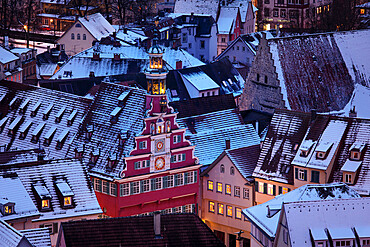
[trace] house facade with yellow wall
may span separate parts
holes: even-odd
[[[253,206],[254,194],[253,183],[251,179],[251,174],[256,164],[260,149],[259,145],[252,146],[235,149],[230,149],[226,150],[205,170],[201,173],[201,190],[202,198],[200,215],[203,220],[227,246],[234,246],[238,243],[244,246],[249,246],[250,232],[250,224],[245,217],[242,216],[242,209]],[[236,233],[242,231],[239,237]]]

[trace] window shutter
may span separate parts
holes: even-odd
[[[298,179],[298,168],[295,168],[295,179]]]
[[[182,206],[182,213],[186,212],[186,206]]]
[[[267,194],[267,183],[264,183],[264,189],[263,193],[266,194]]]
[[[155,189],[155,180],[153,179],[151,179],[151,191],[154,191]]]
[[[307,181],[307,170],[304,170],[304,181]]]
[[[186,159],[186,154],[184,152],[182,155],[182,161],[185,161]]]
[[[188,181],[187,182],[188,176],[188,172],[185,172],[184,175],[184,184],[186,185]]]
[[[279,195],[282,194],[282,188],[283,187],[279,186]]]
[[[178,186],[178,178],[179,174],[175,174],[174,180],[175,178],[174,185],[175,187]]]
[[[273,185],[273,194],[275,197],[276,193],[276,185]]]
[[[53,223],[53,234],[59,233],[58,232],[58,223]]]
[[[130,195],[134,194],[133,193],[133,182],[130,182]]]
[[[139,142],[139,149],[143,149],[143,142]]]
[[[175,162],[172,160],[174,160],[174,156],[172,154],[171,159],[171,163]]]
[[[147,160],[146,163],[146,167],[150,167],[150,160]]]
[[[134,168],[137,169],[139,168],[139,162],[135,162],[134,164]]]
[[[197,171],[194,171],[194,183],[197,183]]]
[[[258,192],[259,192],[259,186],[258,181],[255,181],[255,191]]]
[[[164,176],[162,180],[163,182],[163,188],[167,188],[167,186],[168,176]]]
[[[144,192],[143,191],[143,180],[141,180],[140,183],[140,193]]]
[[[178,142],[179,144],[182,140],[182,135],[178,135]]]
[[[98,189],[96,189],[100,192],[102,192],[102,180],[98,180]]]

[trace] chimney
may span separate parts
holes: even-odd
[[[155,211],[157,212],[154,212],[154,229],[155,239],[159,239],[163,238],[161,236],[161,220],[160,222],[161,216],[159,211]]]
[[[225,149],[228,150],[226,149],[230,149],[230,139],[226,139],[225,141],[226,147]]]
[[[91,78],[95,77],[94,71],[90,71],[89,76]]]
[[[113,32],[113,38],[116,39],[116,32]]]
[[[355,108],[355,106],[352,106],[354,107],[350,110],[349,115],[349,117],[354,118],[358,117],[357,116],[357,112]]]
[[[176,70],[181,69],[182,69],[182,61],[180,60],[181,61],[176,61]]]
[[[9,38],[10,37],[6,36],[4,38],[4,47],[7,49],[9,49]]]
[[[311,122],[315,120],[317,115],[317,110],[315,109],[311,109]]]
[[[123,29],[123,33],[126,34],[127,34],[127,28],[125,26]]]
[[[121,54],[115,53],[114,56],[113,60],[116,61],[120,61],[121,60],[120,55]]]
[[[96,52],[93,53],[93,58],[91,59],[96,60],[100,60],[100,53]]]

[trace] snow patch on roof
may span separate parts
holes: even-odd
[[[4,48],[0,46],[0,63],[5,64],[13,61],[19,59],[18,57],[11,52]]]
[[[102,37],[106,37],[115,32],[115,30],[111,25],[100,13],[98,13],[84,17],[79,17],[79,22],[88,30],[93,37],[100,41]]]

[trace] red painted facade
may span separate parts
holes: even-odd
[[[94,178],[95,188],[100,186],[95,183],[102,183],[102,192],[96,192],[98,200],[105,214],[112,217],[117,217],[134,215],[153,212],[160,210],[167,210],[167,212],[196,212],[200,186],[199,177],[199,169],[198,160],[194,155],[194,147],[185,138],[185,133],[186,129],[180,129],[176,121],[177,114],[168,106],[165,94],[153,94],[153,89],[156,85],[149,85],[152,91],[146,97],[146,102],[147,114],[144,120],[144,128],[140,136],[135,136],[135,148],[131,151],[129,156],[125,158],[126,168],[122,175],[123,179],[118,179],[108,183],[108,193],[104,193],[104,188],[107,188],[107,182]],[[162,73],[161,70],[150,74],[152,79],[157,73],[159,77],[165,78],[166,72]],[[114,194],[111,190],[112,186],[117,188]],[[161,54],[155,54],[155,58],[161,57]],[[147,83],[157,83],[154,79]]]

